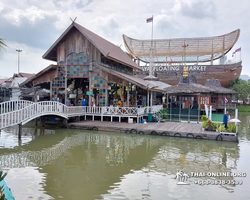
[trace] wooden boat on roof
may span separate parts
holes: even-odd
[[[142,78],[148,75],[149,65],[150,61],[154,63],[155,71],[155,76],[159,77],[162,82],[173,85],[177,84],[182,76],[185,63],[187,63],[188,73],[196,76],[196,78],[199,84],[204,84],[206,80],[212,78],[219,79],[223,87],[229,87],[231,82],[240,77],[242,66],[242,62],[232,63],[225,63],[226,54],[233,48],[239,37],[240,31],[238,28],[237,30],[220,36],[208,37],[186,38],[165,39],[143,40],[134,39],[124,35],[123,36],[124,43],[127,50],[134,58],[136,60],[142,71],[138,71],[137,75]],[[220,59],[220,64],[214,64],[214,61]]]

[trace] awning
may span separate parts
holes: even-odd
[[[49,66],[38,73],[32,77],[28,79],[21,84],[19,85],[22,86],[23,86],[29,83],[34,83],[31,85],[35,86],[45,82],[49,82],[53,80],[58,76],[58,74],[57,65],[51,65]]]
[[[111,69],[99,64],[98,67],[100,68],[101,72],[100,76],[109,81],[109,82],[112,81],[120,83],[126,85],[128,85],[129,82],[141,88],[146,90],[148,89],[154,91],[160,92],[164,92],[165,91],[164,88],[166,88],[170,86],[170,85],[160,81],[150,81],[142,79],[136,76],[122,73],[115,70]],[[112,77],[113,76],[109,76],[111,75],[115,76],[115,79]],[[117,80],[115,81],[113,80]]]

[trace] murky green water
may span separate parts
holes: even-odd
[[[77,130],[55,129],[48,127],[44,129],[28,127],[23,128],[23,136],[22,141],[18,141],[16,128],[11,128],[1,132],[0,141],[0,167],[9,172],[6,181],[17,200],[40,199],[88,200],[115,199],[143,200],[188,199],[192,200],[209,199],[233,200],[237,199],[250,200],[250,194],[250,114],[240,114],[239,117],[242,122],[240,128],[239,143],[196,140],[152,136],[132,135],[117,133],[97,132]],[[196,172],[210,173],[215,172],[225,172],[246,173],[247,177],[190,177],[184,182],[190,185],[176,185],[179,181],[174,178],[178,169],[182,169],[185,173]],[[241,185],[228,184],[224,185],[211,185],[213,181],[219,180],[244,181]],[[210,185],[198,185],[194,182],[201,180],[206,184],[210,181]]]

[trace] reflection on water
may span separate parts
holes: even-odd
[[[188,180],[191,185],[179,186],[174,178],[178,169],[182,169],[185,173],[194,172],[246,172],[250,174],[249,166],[250,160],[247,152],[250,152],[249,137],[249,125],[250,115],[239,115],[242,122],[239,135],[240,143],[193,140],[175,138],[134,135],[129,135],[118,133],[97,132],[47,128],[43,129],[29,127],[23,128],[24,137],[20,143],[17,139],[17,129],[11,128],[1,132],[0,143],[0,167],[9,172],[6,181],[17,199],[80,199],[103,199],[107,200],[114,199],[198,199],[202,196],[208,196],[212,199],[249,199],[248,186],[250,182],[249,176],[245,178],[233,177],[217,177],[213,178],[203,177],[193,177]],[[199,179],[203,180],[240,179],[244,181],[243,185],[234,186],[230,185],[209,185],[203,186],[197,185],[193,182]]]

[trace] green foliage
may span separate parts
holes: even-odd
[[[203,121],[202,124],[203,129],[204,128],[208,128],[209,125],[207,121]]]
[[[217,132],[226,132],[226,129],[224,124],[220,125],[217,129]]]
[[[207,116],[206,115],[202,115],[201,119],[203,122],[208,120]]]
[[[213,130],[218,130],[216,129],[220,126],[220,122],[214,122],[213,125]]]
[[[237,106],[238,112],[250,112],[250,106],[249,106],[239,105],[241,106]]]
[[[167,112],[167,109],[162,109],[160,113],[161,113],[161,118],[164,119],[169,119],[169,116]]]
[[[229,122],[228,125],[227,131],[232,133],[236,133],[236,127],[234,123]]]
[[[250,83],[247,81],[240,79],[235,80],[232,84],[231,89],[236,91],[238,93],[233,96],[235,96],[237,100],[246,100],[248,96],[248,95],[250,92]]]

